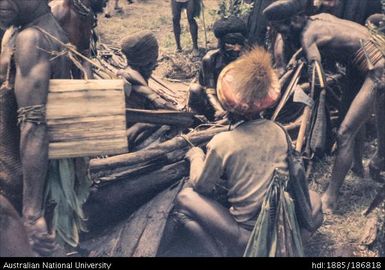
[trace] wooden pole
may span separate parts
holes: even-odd
[[[271,119],[274,121],[275,121],[279,113],[282,109],[286,103],[291,94],[292,94],[295,87],[298,83],[300,75],[300,71],[301,73],[303,66],[304,68],[304,63],[302,62],[297,68],[292,78],[292,79],[287,88],[278,105],[275,110],[273,115]]]

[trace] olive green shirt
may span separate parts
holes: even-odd
[[[287,153],[288,149],[287,141],[283,130],[272,121],[263,119],[244,122],[231,131],[221,133],[217,135],[211,140],[207,146],[207,154],[205,158],[203,152],[197,154],[192,158],[202,160],[194,163],[198,165],[191,169],[190,180],[193,187],[198,193],[210,193],[221,178],[225,180],[228,190],[228,200],[231,205],[230,212],[238,223],[247,223],[255,220],[260,210],[265,194],[274,174],[274,170],[277,169],[284,174],[288,175]]]

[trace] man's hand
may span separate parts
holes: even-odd
[[[225,111],[216,111],[214,115],[214,119],[217,121],[222,119],[226,117],[227,116],[227,112]]]
[[[205,154],[204,153],[202,149],[198,147],[194,147],[192,148],[186,153],[185,158],[189,160],[191,162],[194,158],[199,157],[204,157]]]
[[[57,249],[57,245],[55,240],[56,238],[55,232],[49,233],[47,229],[47,225],[44,217],[39,217],[36,221],[32,222],[25,222],[25,225],[30,243],[32,248],[38,255],[43,256],[51,256],[56,249]]]

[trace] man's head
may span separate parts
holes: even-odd
[[[245,46],[247,42],[247,29],[246,25],[240,18],[233,16],[225,19],[218,20],[214,23],[213,30],[216,37],[218,39],[220,48],[222,52],[229,61],[233,61],[239,57],[242,50]]]
[[[121,50],[125,55],[127,59],[127,64],[139,72],[147,80],[149,79],[153,70],[155,69],[157,62],[159,46],[156,37],[149,31],[142,31],[137,33],[130,35],[122,39],[121,44]]]
[[[49,10],[48,5],[48,0],[0,0],[0,27],[4,29],[12,25],[22,25],[28,23],[34,19],[38,16],[42,14],[43,11],[46,12]]]
[[[300,2],[293,0],[281,0],[273,3],[266,8],[263,12],[270,24],[275,30],[282,34],[286,35],[293,31],[297,32],[301,30],[304,26],[306,22],[306,17],[307,16],[303,15],[304,10],[304,6]]]
[[[238,59],[227,66],[223,69],[219,76],[217,86],[217,95],[220,102],[226,111],[250,119],[260,114],[259,113],[275,104],[280,95],[280,90],[278,77],[272,66],[271,55],[261,48],[255,48]]]

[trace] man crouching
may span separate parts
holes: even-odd
[[[276,74],[271,65],[270,55],[262,49],[256,48],[226,67],[221,73],[218,80],[217,93],[219,100],[231,119],[238,122],[232,130],[216,135],[207,146],[206,156],[201,148],[193,147],[185,156],[190,162],[190,178],[186,188],[181,191],[177,198],[175,215],[177,219],[211,256],[222,256],[227,255],[238,256],[243,254],[261,209],[266,193],[274,177],[288,177],[289,173],[288,162],[288,142],[283,129],[273,122],[260,117],[260,113],[276,103],[280,95],[278,79]],[[231,208],[226,208],[208,196],[220,179],[225,179],[227,191],[227,199]],[[318,195],[314,193],[311,196],[315,229],[319,227],[322,222],[321,204]],[[223,244],[229,252],[225,253],[218,243]]]

